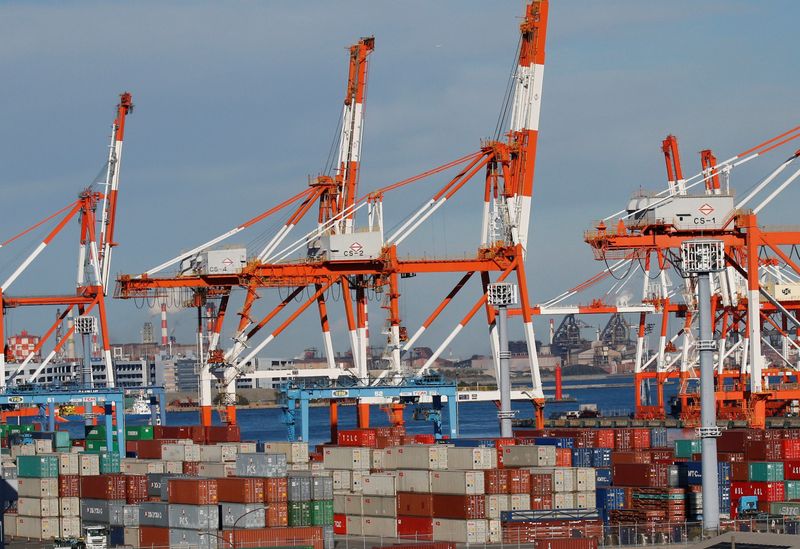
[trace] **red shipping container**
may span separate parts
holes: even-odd
[[[561,467],[572,467],[572,450],[569,448],[556,448],[556,466]]]
[[[155,439],[188,439],[192,438],[191,433],[192,426],[172,426],[158,425],[153,428]]]
[[[772,443],[764,440],[760,440],[758,441],[751,441],[744,447],[745,459],[747,461],[768,461],[768,447]]]
[[[309,546],[315,549],[323,549],[322,527],[267,528],[226,530],[220,532],[221,542],[227,547],[242,547]]]
[[[193,425],[190,429],[190,437],[195,444],[203,445],[207,444],[206,434],[205,426],[201,425]]]
[[[267,506],[266,517],[266,527],[288,527],[288,503],[283,503],[274,503]]]
[[[593,447],[598,448],[602,448],[615,449],[615,437],[613,429],[598,429],[594,431],[595,439],[593,443]]]
[[[800,480],[800,460],[788,460],[784,462],[784,480]]]
[[[620,450],[650,449],[650,433],[649,429],[643,428],[627,428],[625,429],[617,429],[614,431],[615,437],[615,449]]]
[[[796,460],[800,459],[800,439],[785,439],[781,441],[783,454],[782,459],[785,460]]]
[[[735,481],[731,483],[731,500],[735,499],[739,499],[743,496],[757,496],[760,501],[777,502],[784,501],[785,494],[783,482],[741,482]]]
[[[263,478],[264,490],[264,503],[280,503],[288,501],[288,480],[285,476],[281,478]]]
[[[434,434],[417,434],[413,436],[415,444],[435,444],[436,440]]]
[[[348,430],[342,430],[338,431],[338,436],[337,441],[339,446],[356,447],[363,447],[376,448],[377,436],[374,429],[350,429]]]
[[[146,475],[127,475],[124,477],[126,480],[126,503],[131,504],[137,504],[147,500],[148,496],[147,492],[148,486],[148,479]]]
[[[200,462],[187,461],[182,463],[182,470],[183,474],[194,476],[198,476],[199,472]]]
[[[546,495],[531,495],[530,504],[532,510],[548,510],[553,508],[553,497],[551,493]]]
[[[416,516],[429,517],[433,517],[433,495],[428,493],[397,492],[397,511],[398,515]]]
[[[426,540],[432,539],[433,531],[433,519],[428,517],[397,516],[397,538],[408,538]]]
[[[673,463],[675,460],[673,451],[669,449],[658,449],[650,451],[651,463]]]
[[[241,438],[239,426],[237,425],[222,425],[218,426],[205,426],[205,440],[207,444],[213,444],[227,442],[240,442]]]
[[[80,497],[80,488],[81,484],[80,481],[81,477],[78,475],[61,475],[58,477],[59,485],[59,497]]]
[[[480,495],[466,495],[433,494],[433,516],[437,518],[468,519],[481,519],[485,518],[485,497]]]
[[[138,547],[143,548],[158,548],[162,549],[169,546],[169,528],[146,526],[141,526],[139,529],[139,543]]]
[[[132,440],[128,440],[125,443],[126,454],[131,454],[138,455],[138,442],[140,441]]]
[[[170,479],[168,482],[168,503],[175,503],[197,505],[213,505],[218,503],[217,483],[215,479]]]
[[[551,474],[544,474],[530,473],[530,494],[532,497],[538,495],[548,495],[553,493],[553,478]]]
[[[137,457],[141,459],[162,459],[161,448],[164,442],[161,440],[139,440],[137,446]]]
[[[513,433],[516,439],[519,441],[519,438],[533,438],[545,436],[545,431],[541,429],[526,429],[514,429]]]
[[[529,494],[531,490],[531,472],[526,469],[506,469],[507,491],[508,494]]]
[[[333,528],[334,534],[339,535],[347,535],[347,518],[345,514],[333,514]]]
[[[260,503],[265,501],[264,484],[264,479],[260,478],[242,478],[231,477],[217,479],[217,496],[219,502],[244,503]]]
[[[731,480],[734,481],[746,482],[749,481],[749,463],[732,462],[731,465]]]
[[[109,475],[89,476],[80,477],[80,498],[91,499],[122,500],[126,499],[126,480],[124,475],[118,474],[107,474]]]
[[[537,539],[534,543],[534,549],[598,549],[598,538],[585,538],[567,537],[565,538],[557,538]]]
[[[661,488],[669,487],[669,472],[670,466],[667,464],[646,464],[630,463],[628,464],[616,464],[612,466],[612,477],[614,486],[652,487]]]
[[[484,470],[484,494],[504,494],[508,493],[508,478],[506,472],[512,470],[493,469],[493,470]]]
[[[611,461],[612,465],[617,464],[629,463],[648,464],[652,462],[652,456],[650,452],[638,451],[616,451],[611,453]]]

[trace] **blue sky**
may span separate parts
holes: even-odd
[[[0,4],[0,94],[0,182],[4,204],[0,240],[62,207],[95,178],[104,163],[109,126],[119,91],[131,91],[137,108],[129,120],[123,163],[114,272],[138,273],[233,226],[302,189],[324,167],[340,114],[346,75],[346,47],[364,35],[375,34],[377,47],[371,58],[360,189],[366,191],[404,178],[476,150],[494,130],[517,43],[522,2],[165,2],[7,2]],[[698,150],[710,147],[723,159],[798,123],[796,29],[800,6],[790,0],[759,3],[741,1],[561,1],[552,1],[528,271],[533,302],[543,301],[600,270],[581,234],[596,219],[618,210],[637,187],[661,189],[666,181],[659,143],[668,132],[678,135],[687,175],[699,170]],[[435,218],[410,244],[410,253],[433,255],[460,254],[475,248],[478,188]],[[77,227],[72,226],[10,292],[20,294],[68,292],[73,286]],[[418,278],[401,290],[410,300],[403,310],[411,333],[451,284],[447,276],[423,281]],[[115,341],[137,340],[149,313],[128,301],[111,304],[112,336]],[[313,313],[271,346],[265,354],[294,356],[304,347],[321,345]],[[386,202],[387,226],[404,217],[444,181],[439,177]],[[488,350],[478,318],[452,348],[457,357]],[[477,292],[466,298],[419,344],[434,346],[467,311]],[[52,312],[12,311],[8,329],[41,331]],[[797,193],[791,188],[768,213],[769,221],[792,224]],[[783,159],[783,152],[753,169],[734,173],[734,186],[743,190]],[[0,271],[8,273],[36,240],[0,251]],[[192,314],[176,313],[170,317],[180,340],[191,338]],[[380,307],[371,308],[374,343],[380,341]],[[347,348],[341,333],[343,314],[333,319],[338,351]],[[257,232],[231,242],[244,245],[259,240]],[[262,299],[263,311],[275,298]]]

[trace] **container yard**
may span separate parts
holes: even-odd
[[[666,166],[666,190],[636,192],[623,209],[594,222],[582,238],[605,268],[585,282],[536,305],[525,268],[535,250],[529,244],[550,1],[529,0],[518,22],[519,43],[495,137],[481,140],[479,150],[395,183],[360,191],[367,81],[377,38],[365,35],[349,47],[344,105],[326,171],[313,177],[293,196],[152,268],[114,277],[110,267],[117,223],[123,143],[134,105],[132,93],[120,93],[102,174],[68,205],[0,243],[0,249],[44,232],[32,249],[2,263],[9,273],[0,285],[0,340],[5,342],[12,309],[58,307],[42,337],[25,331],[10,337],[0,357],[0,455],[3,547],[103,548],[452,549],[470,545],[546,549],[639,546],[682,546],[743,533],[800,536],[800,340],[800,267],[795,263],[800,229],[760,223],[761,212],[800,175],[783,173],[799,158],[800,125],[718,162],[710,148],[700,151],[700,173],[685,177],[676,136],[669,135],[660,143]],[[54,240],[79,222],[76,292],[16,295],[9,291]],[[447,202],[468,201],[462,189],[478,187],[469,202],[477,239],[463,255],[429,255],[404,243]],[[632,412],[613,414],[562,393],[562,369],[588,366],[589,360],[604,376],[626,366],[631,383],[584,385],[599,392],[629,387]],[[151,321],[142,331],[143,358],[123,360],[123,348],[111,345],[110,297],[160,313],[162,339],[156,344]],[[460,375],[481,358],[448,359],[458,334],[482,313],[493,385],[472,389]],[[287,435],[268,440],[247,434],[238,417],[246,390],[267,390]],[[266,357],[264,349],[310,311],[321,346],[294,361]],[[190,379],[197,421],[168,422],[167,372]],[[384,208],[414,206],[410,185],[437,175],[446,179],[421,206],[384,225]],[[196,343],[176,351],[167,323],[167,308],[191,312]],[[733,168],[765,157],[774,163],[755,180],[733,182]],[[496,407],[469,426],[480,436],[462,436],[463,409],[482,403]],[[245,247],[227,240],[269,218],[272,225]],[[460,320],[430,347],[419,346],[431,332],[453,314]],[[546,406],[571,402],[581,407],[546,420]],[[315,439],[312,409],[325,411],[325,437]],[[550,341],[538,340],[533,325],[549,316]],[[581,335],[592,315],[602,315],[593,341]],[[554,375],[555,396],[545,395],[543,369]],[[408,308],[423,310],[424,320],[411,330]],[[470,293],[464,313],[446,309]],[[449,287],[429,282],[435,274],[450,276]],[[588,305],[566,303],[593,293]],[[622,288],[641,286],[640,298]],[[275,420],[264,409],[261,424]],[[775,168],[773,150],[784,159]]]

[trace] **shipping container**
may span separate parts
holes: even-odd
[[[60,506],[58,497],[52,498],[19,497],[17,501],[18,514],[33,517],[58,517],[60,512]]]
[[[497,450],[493,447],[479,447],[477,448],[449,448],[447,452],[447,467],[451,470],[484,470],[497,468]]]
[[[284,477],[282,478],[263,478],[264,488],[264,501],[267,503],[280,502],[284,502],[288,501],[288,479]]]
[[[126,496],[126,476],[119,474],[108,474],[110,475],[87,476],[81,477],[80,482],[80,496],[84,498],[97,499],[120,500],[124,500]]]
[[[266,527],[266,511],[263,503],[228,503],[227,502],[219,504],[222,526],[224,528],[262,528]]]
[[[366,448],[350,448],[326,446],[323,452],[323,461],[325,469],[369,470],[371,465],[370,454],[370,449]]]
[[[396,522],[397,538],[407,538],[417,540],[433,540],[433,519],[426,517],[398,516]]]
[[[139,527],[155,527],[168,528],[169,524],[169,504],[160,502],[144,502],[139,505]]]
[[[41,518],[30,517],[17,515],[15,523],[16,535],[17,537],[43,540],[52,539],[60,535],[59,520],[57,517]]]
[[[259,478],[222,478],[216,480],[218,498],[219,502],[242,503],[261,503],[265,501],[264,484],[264,480]]]
[[[262,451],[266,453],[286,454],[287,463],[307,463],[309,460],[309,450],[307,442],[266,442]]]
[[[57,457],[53,455],[37,456],[17,456],[17,473],[19,478],[57,478],[59,474],[59,461]]]
[[[141,526],[139,529],[139,542],[138,547],[144,549],[153,549],[157,548],[162,549],[169,546],[169,527]]]
[[[431,492],[431,472],[424,470],[397,470],[397,492]]]
[[[285,502],[281,503],[272,503],[267,506],[266,518],[265,519],[267,527],[286,527],[289,525],[288,518],[288,503]]]
[[[472,495],[484,495],[484,471],[472,471],[435,471],[431,473],[431,492],[439,494]]]
[[[216,531],[204,531],[191,529],[189,530],[185,529],[169,528],[169,548],[174,549],[216,549],[219,547],[217,535]]]
[[[362,478],[362,493],[366,496],[395,496],[397,491],[397,473],[373,473]]]
[[[218,505],[201,505],[169,504],[168,509],[168,524],[170,528],[174,528],[196,530],[218,530],[220,522],[220,507],[224,512],[226,504]]]
[[[556,465],[556,446],[523,446],[522,445],[503,447],[503,459],[504,467],[528,467],[532,466],[541,467],[551,467]]]
[[[51,498],[59,496],[59,478],[19,478],[17,481],[17,495],[20,497],[43,498]]]
[[[361,510],[360,514],[367,516],[397,517],[397,501],[395,497],[379,496],[362,496],[360,499]],[[357,502],[345,501],[345,509],[353,506],[357,506]]]
[[[210,505],[218,503],[217,483],[215,479],[170,479],[168,482],[168,499],[169,503],[178,503],[196,505]]]
[[[449,541],[459,543],[482,544],[487,542],[487,520],[458,520],[438,519],[433,519],[433,539],[440,541]]]

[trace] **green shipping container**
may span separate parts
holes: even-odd
[[[100,440],[98,439],[87,439],[86,442],[85,451],[88,453],[93,453],[108,452],[108,447],[107,447],[105,439]],[[119,448],[118,443],[114,439],[113,444],[113,450],[111,451],[118,453]]]
[[[675,440],[675,456],[679,458],[692,458],[693,454],[701,453],[702,447],[700,440],[689,439]]]
[[[105,440],[106,432],[105,425],[97,425],[95,426],[85,426],[85,438],[95,440]]]
[[[785,481],[785,499],[790,500],[800,500],[800,481],[794,480]]]
[[[333,500],[319,500],[311,502],[311,525],[314,526],[333,525]]]
[[[154,438],[153,427],[148,425],[142,426],[132,426],[126,428],[125,437],[126,440],[132,440],[136,441],[141,440],[153,440]]]
[[[775,515],[796,517],[800,516],[800,502],[772,502],[770,505],[770,514]]]
[[[749,477],[750,482],[759,482],[782,481],[784,480],[784,476],[783,463],[779,462],[752,462],[748,463]]]
[[[99,452],[99,469],[101,474],[119,473],[121,470],[121,460],[118,452],[111,453],[103,451]]]
[[[311,526],[311,507],[310,502],[288,502],[288,524],[290,527],[301,526]]]
[[[59,475],[59,458],[53,455],[41,456],[17,456],[17,473],[19,477],[26,478],[57,478]]]
[[[71,445],[70,437],[69,432],[65,431],[54,431],[55,443],[55,447],[58,448],[70,447]]]
[[[7,433],[27,433],[34,432],[35,428],[33,424],[15,425],[7,425]]]

